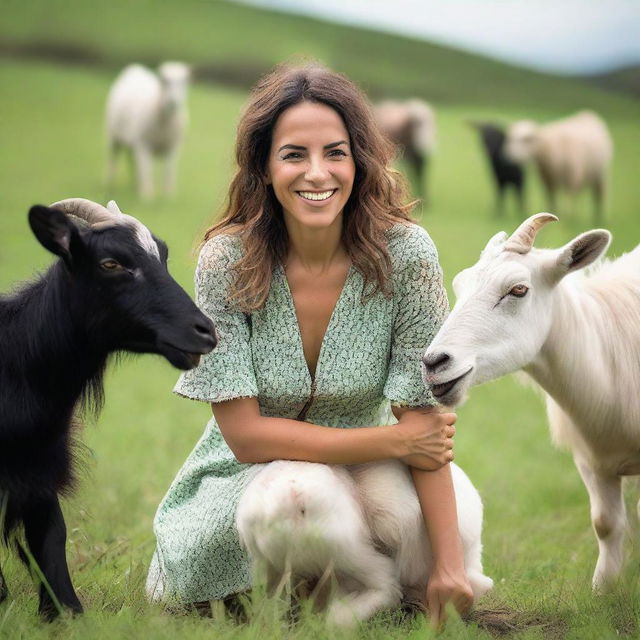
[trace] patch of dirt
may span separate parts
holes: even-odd
[[[491,609],[475,609],[468,615],[464,617],[465,621],[474,623],[495,637],[503,637],[509,634],[532,628],[539,628],[543,633],[545,638],[551,640],[559,640],[564,637],[567,630],[566,622],[559,618],[550,618],[531,612],[524,612],[506,608],[493,608]]]

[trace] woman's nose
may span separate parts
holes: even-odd
[[[325,164],[323,160],[317,160],[311,159],[308,165],[305,173],[305,177],[308,181],[313,182],[320,182],[324,180],[329,175],[328,169]]]

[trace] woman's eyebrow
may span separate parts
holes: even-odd
[[[324,149],[328,149],[336,147],[343,144],[348,145],[348,142],[344,140],[339,141],[328,144],[324,146]]]
[[[279,148],[278,151],[279,152],[286,149],[299,150],[306,150],[305,146],[290,144],[286,144]],[[324,149],[331,149],[343,144],[348,145],[348,142],[344,140],[339,140],[341,141],[333,142],[323,146]]]
[[[284,145],[278,149],[279,152],[285,149],[304,150],[306,149],[306,147],[298,145],[291,144],[288,144]]]

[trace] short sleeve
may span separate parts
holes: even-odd
[[[436,248],[427,232],[419,226],[411,224],[394,227],[389,246],[393,269],[393,282],[394,320],[389,367],[383,393],[394,406],[432,406],[438,403],[425,386],[422,377],[422,356],[448,314],[448,301]]]
[[[240,240],[236,237],[228,235],[218,235],[206,242],[200,253],[195,275],[196,304],[214,323],[219,342],[213,351],[203,356],[197,367],[182,374],[174,387],[174,392],[185,397],[206,402],[219,402],[239,397],[256,397],[258,392],[251,353],[249,316],[231,308],[227,299],[234,276],[231,266],[241,257]]]

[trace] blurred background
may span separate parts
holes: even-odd
[[[251,2],[194,0],[3,0],[0,36],[0,286],[3,291],[43,269],[53,260],[30,233],[25,216],[30,205],[81,196],[104,203],[114,197],[122,210],[139,218],[170,245],[170,270],[191,294],[196,251],[204,230],[221,211],[233,168],[233,147],[238,116],[252,84],[273,65],[284,60],[318,60],[348,75],[368,94],[388,132],[400,143],[396,166],[411,180],[413,194],[423,200],[414,213],[438,246],[448,288],[457,271],[473,263],[489,237],[499,230],[512,231],[523,218],[549,207],[534,161],[515,165],[503,151],[510,124],[523,118],[544,124],[590,109],[605,122],[615,151],[606,169],[608,188],[602,219],[596,219],[589,184],[572,195],[561,189],[555,207],[561,221],[544,229],[537,241],[538,246],[558,246],[584,230],[600,225],[613,231],[612,256],[632,249],[640,240],[640,118],[640,8],[635,0],[529,1],[476,0],[422,1],[255,0]],[[533,390],[509,378],[474,390],[460,413],[456,455],[486,501],[485,554],[487,573],[497,580],[495,599],[575,630],[600,622],[601,636],[637,626],[638,612],[628,597],[585,607],[596,553],[586,494],[569,456],[550,445],[542,401]],[[88,446],[85,475],[78,494],[67,502],[71,573],[85,603],[103,625],[111,614],[129,611],[133,633],[140,615],[152,625],[140,587],[153,546],[152,520],[157,504],[202,431],[211,409],[170,394],[178,373],[158,357],[146,356],[121,361],[108,373],[105,409],[97,422],[82,435]],[[108,184],[107,96],[120,71],[134,62],[155,71],[166,60],[189,64],[192,76],[176,106],[189,116],[176,164],[175,187],[169,194],[161,156],[155,160],[152,191],[141,189],[135,160],[118,155],[115,175]],[[5,612],[5,624],[24,631],[30,603]],[[9,561],[8,579],[25,585],[23,600],[32,597],[22,570]],[[154,627],[157,637],[176,632],[173,623]]]

